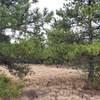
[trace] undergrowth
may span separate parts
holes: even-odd
[[[24,85],[25,84],[19,83],[17,83],[13,81],[9,78],[4,75],[0,75],[0,98],[2,98],[2,100],[3,100],[3,98],[11,97],[15,97],[19,96],[21,92]]]

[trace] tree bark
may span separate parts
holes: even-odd
[[[88,6],[90,6],[88,10],[89,10],[89,14],[88,19],[89,20],[88,24],[89,30],[88,28],[89,36],[89,44],[92,44],[93,40],[93,34],[92,23],[92,19],[91,10],[92,0],[88,0]],[[93,81],[94,73],[94,57],[90,55],[89,58],[89,62],[88,73],[89,71],[88,77],[88,81],[91,82]]]
[[[89,57],[89,62],[88,73],[89,71],[88,77],[88,81],[91,82],[93,81],[94,73],[94,61],[93,57]]]

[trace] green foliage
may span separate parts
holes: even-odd
[[[28,12],[29,6],[29,1],[27,0],[0,0],[0,34],[2,34],[5,38],[6,39],[6,37],[9,37],[10,38],[9,36],[6,36],[5,32],[7,32],[4,30],[9,29],[14,32],[16,32],[16,30],[19,31],[17,30],[22,30],[21,26],[22,24],[24,29],[26,26],[25,22],[27,19]],[[7,40],[5,40],[3,40],[5,41]],[[10,42],[10,39],[9,40]]]
[[[0,46],[1,47],[0,52],[8,57],[10,57],[14,60],[15,58],[15,61],[24,62],[29,63],[27,62],[35,63],[39,63],[41,61],[42,57],[42,52],[43,48],[41,42],[38,38],[32,37],[34,38],[27,39],[29,40],[24,40],[19,43],[9,44],[5,43],[1,43]]]
[[[68,30],[65,31],[62,27],[62,29],[56,28],[52,28],[49,32],[48,30],[48,35],[47,48],[44,50],[43,55],[44,59],[46,60],[45,62],[53,64],[53,63],[57,64],[58,62],[58,64],[63,63],[68,63],[68,62],[73,60],[73,63],[75,59],[79,59],[79,57],[85,56],[89,57],[87,56],[98,56],[100,53],[100,43],[98,42],[93,42],[92,44],[86,43],[82,43],[80,42],[78,43],[76,38],[74,34],[75,33],[72,33]]]
[[[23,86],[20,82],[20,85],[19,83],[15,83],[10,80],[10,78],[8,78],[4,75],[0,75],[0,97],[3,97],[1,98],[6,97],[14,97],[18,96],[21,92]]]
[[[13,53],[12,57],[19,59],[19,60],[25,62],[23,61],[28,62],[38,63],[41,59],[41,55],[42,51],[41,42],[40,40],[35,38],[30,38],[32,39],[22,41],[22,42],[19,43],[21,44],[13,44],[12,47],[13,45],[12,49],[12,53]]]
[[[100,90],[100,74],[99,75],[95,75],[93,80],[92,85],[95,89]],[[98,72],[100,73],[100,71]]]
[[[92,85],[95,89],[100,90],[100,63],[96,62],[95,65],[95,74],[93,80]]]
[[[62,64],[66,61],[65,58],[66,48],[64,44],[59,44],[61,45],[54,45],[45,49],[43,53],[44,61],[46,64]]]

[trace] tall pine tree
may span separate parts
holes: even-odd
[[[62,41],[60,36],[59,39],[60,40],[67,45],[69,44],[72,45],[72,49],[71,46],[69,51],[66,52],[69,52],[68,55],[66,54],[67,57],[70,58],[70,56],[76,55],[75,56],[80,54],[82,58],[82,55],[85,55],[87,57],[88,65],[88,72],[89,70],[88,79],[90,81],[94,80],[93,79],[95,68],[95,62],[94,64],[95,57],[99,56],[100,52],[99,44],[100,40],[100,1],[98,0],[67,0],[65,4],[64,3],[64,7],[59,10],[57,10],[57,14],[59,17],[59,19],[55,19],[55,22],[53,26],[54,29],[58,30],[62,31],[63,30],[62,34],[64,34],[64,37],[62,37]],[[55,35],[55,39],[58,38],[58,35],[59,31]],[[50,33],[52,34],[48,34],[53,38],[54,34]],[[73,52],[73,53],[71,52],[72,50]]]

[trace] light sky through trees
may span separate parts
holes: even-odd
[[[48,8],[50,10],[56,11],[55,10],[60,8],[63,7],[63,4],[65,0],[39,0],[39,2],[35,5],[38,6],[42,11],[44,7],[45,8]]]

